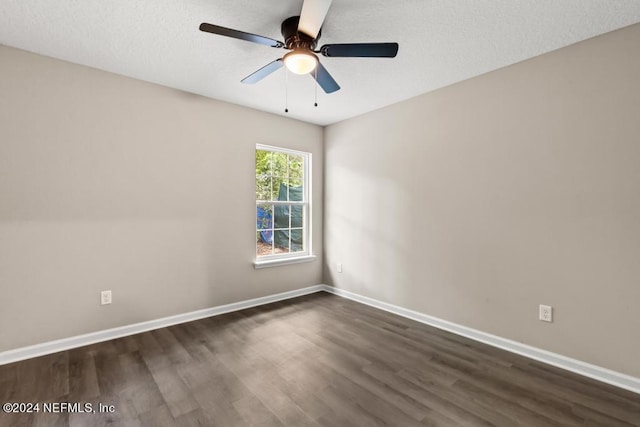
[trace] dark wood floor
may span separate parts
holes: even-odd
[[[61,425],[86,426],[111,424],[128,426],[271,425],[306,426],[385,425],[406,426],[443,425],[552,426],[557,425],[640,426],[640,396],[484,345],[329,294],[322,293],[149,332],[8,365],[0,366],[0,402],[56,402],[89,403],[97,410],[99,404],[114,405],[115,413],[42,413],[32,414],[0,414],[0,425]]]

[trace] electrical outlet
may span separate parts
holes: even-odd
[[[552,314],[553,310],[551,306],[545,305],[539,305],[539,320],[547,322],[552,322],[553,320],[553,316]]]
[[[101,292],[101,303],[102,305],[111,304],[112,302],[112,291],[110,290],[106,290]]]
[[[337,269],[338,273],[342,273],[342,264],[337,264]]]

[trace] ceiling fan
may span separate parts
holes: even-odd
[[[314,50],[321,35],[321,27],[331,4],[331,0],[304,0],[300,16],[289,17],[281,23],[281,32],[285,41],[283,42],[262,36],[207,23],[202,23],[199,28],[201,31],[252,42],[276,48],[283,48],[289,50],[284,56],[273,61],[241,80],[242,83],[252,84],[257,82],[279,69],[284,65],[292,72],[298,74],[311,74],[323,90],[327,93],[333,93],[341,88],[320,62],[316,54],[320,54],[326,57],[367,57],[392,58],[396,56],[398,49],[398,43],[363,43],[329,44],[324,45],[318,50]]]

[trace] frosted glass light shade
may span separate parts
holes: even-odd
[[[306,50],[301,49],[297,49],[284,55],[284,62],[289,71],[301,75],[307,74],[314,70],[317,65],[318,61],[317,57],[312,53]]]

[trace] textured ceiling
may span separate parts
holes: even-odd
[[[318,107],[313,108],[315,84],[310,76],[289,75],[288,116],[323,126],[351,117],[635,23],[640,22],[640,0],[407,0],[403,1],[363,0],[334,0],[326,18],[319,44],[354,42],[399,42],[400,48],[396,59],[360,59],[320,58],[343,89],[328,96],[318,89]],[[287,51],[200,32],[197,28],[202,21],[254,33],[281,40],[280,23],[287,17],[300,14],[302,0],[205,0],[1,0],[0,5],[0,43],[6,45],[229,102],[284,115],[285,97],[285,73],[283,68],[255,85],[240,84],[241,79]]]

